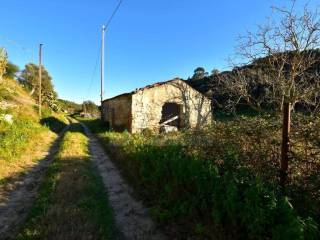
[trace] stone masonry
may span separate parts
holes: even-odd
[[[178,79],[174,79],[169,81],[154,84],[134,91],[130,93],[126,93],[104,101],[102,105],[104,121],[108,122],[111,128],[117,131],[121,131],[126,130],[132,133],[139,133],[146,129],[154,131],[159,131],[161,126],[165,123],[169,121],[168,125],[174,126],[179,129],[184,128],[198,128],[210,124],[212,120],[212,116],[211,103],[210,99],[205,96],[190,86],[182,80]]]

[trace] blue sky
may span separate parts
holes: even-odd
[[[285,6],[290,0],[215,0],[124,0],[121,8],[108,29],[106,36],[106,70],[105,93],[106,97],[111,97],[155,82],[167,80],[177,77],[188,78],[196,67],[203,66],[210,72],[214,67],[225,71],[228,66],[226,59],[234,53],[234,48],[237,44],[237,36],[245,31],[254,29],[256,25],[265,22],[266,17],[271,15],[271,5]],[[53,82],[60,98],[76,101],[80,103],[84,99],[90,99],[99,102],[100,66],[94,71],[95,65],[100,44],[101,26],[109,17],[119,0],[30,0],[26,1],[18,0],[11,0],[1,2],[0,27],[0,45],[7,48],[10,60],[22,68],[27,62],[37,62],[38,46],[40,42],[44,44],[43,57],[43,63],[53,78]],[[310,0],[310,5],[316,7],[317,1]]]

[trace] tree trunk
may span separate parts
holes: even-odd
[[[290,103],[285,102],[283,106],[283,117],[282,138],[281,158],[280,171],[280,184],[283,188],[287,184],[288,178],[288,164],[289,160],[290,140],[290,135],[291,115],[291,107]]]
[[[34,86],[30,93],[30,97],[31,96],[33,95],[35,91],[35,87]]]

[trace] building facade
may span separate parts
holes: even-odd
[[[185,128],[198,128],[211,123],[212,119],[211,100],[196,90],[180,79],[174,79],[169,81],[154,84],[134,91],[130,93],[126,93],[104,101],[102,104],[103,120],[109,123],[109,125],[113,130],[120,131],[126,130],[132,133],[139,133],[146,129],[154,131],[160,131],[168,129],[173,129],[177,130]]]

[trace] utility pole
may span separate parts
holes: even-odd
[[[104,55],[105,49],[104,51],[105,38],[105,34],[106,30],[109,26],[115,15],[119,9],[122,3],[122,0],[119,0],[119,2],[117,6],[114,10],[112,14],[105,25],[102,26],[102,33],[101,50],[101,110],[101,119],[103,119],[103,108],[102,103],[103,105],[104,91]]]
[[[101,48],[101,106],[100,104],[101,110],[101,119],[103,119],[103,106],[104,90],[104,57],[105,59],[104,55],[105,49],[104,51],[105,45],[105,34],[106,28],[104,24],[102,27],[102,31]]]
[[[105,40],[105,34],[106,28],[104,24],[102,27],[102,33],[101,50],[101,103],[102,105],[104,94],[104,54],[105,50],[104,52],[105,42],[104,44]]]
[[[84,117],[86,117],[87,113],[86,108],[86,104],[84,100],[83,102],[83,107]]]
[[[41,119],[41,110],[42,100],[41,96],[42,92],[41,90],[42,86],[42,48],[43,44],[40,44],[39,47],[39,107],[38,105],[39,112],[39,116]]]

